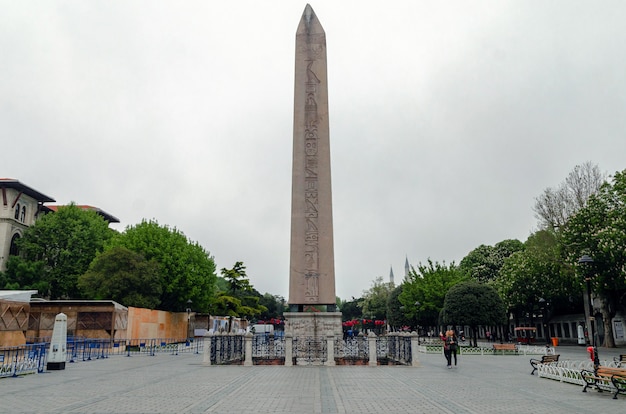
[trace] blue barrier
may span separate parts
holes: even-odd
[[[125,340],[93,339],[81,337],[67,337],[67,361],[71,363],[109,358],[110,355],[124,355],[128,356],[140,354],[155,356],[159,353],[168,353],[173,356],[182,353],[192,353],[199,354],[203,352],[204,338],[192,338],[188,339],[172,338],[131,339]],[[8,377],[45,371],[47,352],[50,342],[42,343],[27,344],[23,346],[6,348],[0,348],[0,377]]]
[[[43,372],[45,367],[47,344],[31,344],[23,346],[4,348],[0,349],[0,377],[16,377],[20,375]]]

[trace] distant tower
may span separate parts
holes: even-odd
[[[394,278],[393,269],[391,265],[390,269],[389,282],[392,285],[390,286],[395,286],[394,282]]]
[[[410,268],[410,266],[408,260],[408,255],[405,259],[405,280],[407,280],[409,276]]]

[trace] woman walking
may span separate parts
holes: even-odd
[[[444,334],[440,332],[440,336],[444,344],[443,348],[445,357],[447,362],[447,368],[450,369],[452,368],[452,357],[454,354],[454,365],[457,366],[457,338],[453,330],[449,330]]]

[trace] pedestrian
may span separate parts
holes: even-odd
[[[444,353],[447,363],[447,368],[450,369],[452,368],[452,356],[454,356],[454,365],[457,366],[457,353],[458,341],[454,330],[449,330],[444,334],[440,332],[440,336],[444,344],[443,347]]]
[[[450,369],[451,367],[451,354],[450,345],[448,342],[448,335],[447,335],[449,331],[445,331],[447,332],[445,334],[441,332],[440,333],[440,337],[443,342],[443,352],[447,362],[447,368]]]
[[[450,356],[448,359],[448,367],[451,368],[451,364],[452,356],[454,357],[454,364],[456,367],[457,363],[457,358],[458,340],[454,330],[452,329],[448,331],[447,331],[446,335],[448,344],[449,344],[449,350]]]

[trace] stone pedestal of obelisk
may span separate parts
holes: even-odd
[[[311,6],[307,4],[299,24],[296,35],[293,152],[289,300],[290,311],[284,314],[286,321],[285,331],[295,338],[301,337],[326,338],[330,335],[342,338],[341,313],[336,311],[331,182],[326,43],[325,33]]]

